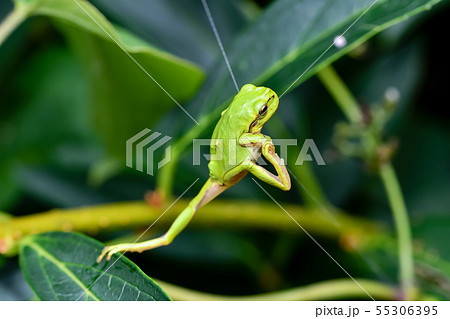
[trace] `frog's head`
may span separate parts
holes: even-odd
[[[278,105],[278,98],[275,92],[268,88],[264,87],[257,87],[251,84],[244,85],[239,93],[239,95],[245,96],[245,103],[243,103],[243,107],[246,111],[249,121],[249,133],[255,133],[260,132],[263,126],[271,117],[277,109]]]

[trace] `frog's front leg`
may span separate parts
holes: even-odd
[[[240,137],[239,143],[241,146],[250,147],[261,148],[261,153],[275,168],[278,176],[276,176],[264,168],[253,161],[249,160],[242,164],[245,169],[261,180],[271,185],[286,191],[291,188],[291,182],[290,177],[285,165],[284,160],[277,155],[273,144],[271,138],[260,133],[245,133]]]
[[[252,161],[256,161],[257,162],[261,154],[263,145],[269,144],[273,144],[271,138],[261,133],[244,133],[240,138],[238,142],[240,146],[247,148],[248,152],[252,159]]]
[[[272,139],[268,136],[265,135],[261,133],[245,133],[240,137],[239,141],[239,145],[245,147],[256,147],[258,148],[267,143],[272,143]]]
[[[252,174],[269,184],[279,188],[285,191],[291,190],[291,183],[290,176],[287,170],[285,163],[283,159],[279,157],[275,150],[273,143],[267,143],[262,146],[262,153],[265,158],[273,165],[277,172],[278,176],[276,176],[271,173],[255,163],[255,164],[250,171]],[[261,175],[254,175],[257,174],[264,174],[265,178],[268,174],[271,179],[267,181],[263,179]]]

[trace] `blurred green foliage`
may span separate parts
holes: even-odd
[[[139,199],[158,182],[152,177],[126,168],[123,161],[125,140],[146,127],[173,137],[179,144],[196,125],[118,46],[115,40],[134,58],[180,103],[202,124],[194,136],[208,138],[218,115],[235,90],[200,1],[155,0],[149,1],[91,1],[106,17],[84,1],[78,1],[114,39],[110,38],[74,1],[36,1],[15,1],[21,5],[33,5],[28,17],[0,46],[0,209],[14,216],[28,215],[58,207],[70,207]],[[450,257],[446,248],[450,218],[450,147],[449,114],[445,93],[450,65],[441,44],[450,8],[447,0],[390,28],[369,40],[376,32],[438,1],[382,1],[359,20],[346,36],[348,45],[342,49],[332,47],[312,68],[308,68],[372,1],[334,2],[323,12],[324,1],[293,1],[209,0],[209,4],[239,85],[249,82],[270,86],[280,94],[304,72],[301,78],[281,100],[277,116],[263,129],[274,138],[313,138],[328,165],[293,168],[294,172],[324,204],[328,202],[352,215],[366,218],[376,223],[391,223],[390,209],[382,186],[371,169],[361,161],[340,154],[333,143],[335,127],[344,117],[322,85],[313,75],[322,67],[332,62],[365,111],[381,109],[386,103],[386,93],[394,88],[400,98],[383,132],[387,139],[398,139],[399,145],[393,160],[412,220],[417,274],[422,292],[441,299],[449,299]],[[342,272],[303,234],[261,231],[225,231],[210,229],[192,231],[188,229],[170,247],[129,257],[149,275],[183,286],[212,293],[242,295],[294,287],[343,276]],[[391,232],[387,232],[357,253],[333,239],[319,237],[321,243],[352,274],[392,284],[397,282],[396,250]],[[0,300],[29,299],[32,295],[18,271],[17,258],[0,257]],[[197,177],[207,179],[206,161],[200,166],[192,166],[191,155],[183,146],[176,159],[177,169],[162,173],[174,182],[175,193],[180,194]],[[268,200],[248,178],[222,195],[229,199]],[[279,200],[301,205],[314,203],[298,183],[289,194],[270,190]],[[13,3],[3,0],[0,4],[0,19],[4,19],[13,8]],[[131,234],[127,231],[98,235],[102,241]],[[40,284],[32,285],[38,297]],[[195,195],[194,189],[186,195]]]

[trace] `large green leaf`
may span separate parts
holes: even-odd
[[[97,265],[96,259],[104,246],[95,240],[80,234],[56,232],[26,237],[22,240],[20,246],[20,265],[25,278],[40,300],[104,300],[116,301],[121,300],[170,300],[169,296],[161,289],[159,285],[146,275],[133,263],[124,256],[119,259],[116,255],[108,262],[103,261]]]
[[[93,4],[114,21],[117,21],[134,33],[146,39],[151,43],[171,53],[194,62],[203,67],[210,66],[214,61],[215,56],[220,54],[220,50],[210,26],[201,1],[159,0],[136,0],[132,1],[114,0],[91,0]],[[247,20],[242,9],[245,3],[241,0],[230,0],[226,1],[207,1],[220,34],[221,41],[226,45],[245,24]]]
[[[441,0],[348,0],[344,1],[324,0],[279,0],[267,8],[249,28],[233,41],[226,50],[237,81],[241,86],[247,83],[268,85],[280,94],[290,87],[290,91],[313,75],[319,70],[345,54],[372,36],[390,26],[424,10],[429,9]],[[225,64],[220,56],[208,75],[208,79],[193,103],[200,106],[204,113],[219,106],[236,93]],[[335,38],[344,33],[347,45],[341,48],[332,45]]]
[[[31,15],[41,15],[49,17],[61,28],[80,57],[90,84],[92,98],[93,112],[97,126],[111,153],[119,158],[123,156],[125,141],[146,127],[151,127],[170,109],[176,105],[172,100],[130,57],[134,58],[177,102],[182,102],[191,97],[197,90],[203,78],[203,73],[198,67],[186,61],[154,48],[125,30],[115,28],[88,1],[58,0],[36,0],[32,1],[16,0],[16,6],[21,7],[28,7]]]

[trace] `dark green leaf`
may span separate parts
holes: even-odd
[[[108,16],[119,22],[136,34],[146,39],[151,43],[156,45],[171,53],[194,62],[204,67],[210,66],[215,56],[220,54],[219,48],[202,5],[201,1],[157,0],[136,0],[132,1],[114,0],[95,0],[91,2]],[[243,2],[240,0],[231,0],[227,1],[207,1],[220,34],[221,40],[225,46],[247,21],[238,6]]]
[[[36,0],[32,1],[16,0],[16,4],[30,7],[31,15],[44,15],[54,20],[68,38],[72,46],[80,56],[89,81],[95,122],[111,154],[120,159],[124,156],[124,149],[125,141],[146,127],[151,127],[169,110],[176,105],[171,99],[130,57],[134,58],[177,102],[182,102],[192,96],[197,90],[203,78],[203,73],[198,67],[186,61],[154,48],[140,39],[122,29],[116,29],[87,1],[60,0],[42,1]]]
[[[440,0],[400,0],[394,1],[380,0],[376,2],[372,0],[333,1],[325,0],[281,0],[268,7],[248,29],[234,40],[226,50],[237,81],[240,86],[246,83],[265,84],[281,94],[302,75],[289,90],[291,90],[313,75],[319,70],[345,54],[372,36],[388,27],[432,6]],[[208,78],[192,105],[199,105],[203,112],[208,112],[219,106],[236,93],[234,86],[222,57],[218,57],[217,63],[208,74]],[[352,25],[345,35],[347,45],[341,49],[332,45],[336,36],[343,34]]]
[[[416,268],[416,272],[424,289],[433,293],[443,296],[447,301],[450,296],[450,253],[448,248],[448,244],[450,239],[450,234],[448,230],[450,226],[450,222],[448,217],[448,213],[436,214],[437,213],[422,212],[420,217],[413,219],[412,223],[416,252],[415,256]]]
[[[125,300],[171,300],[157,283],[147,276],[133,263],[124,256],[119,259],[116,255],[108,262],[103,261],[97,265],[96,259],[104,246],[95,240],[80,234],[56,232],[26,237],[22,240],[20,246],[20,263],[22,271],[27,281],[40,300],[92,300],[108,300],[112,301]]]
[[[75,59],[66,49],[59,47],[50,47],[43,51],[37,52],[15,69],[15,77],[10,82],[9,89],[3,95],[2,110],[5,114],[1,117],[0,132],[0,187],[2,191],[0,195],[0,209],[7,209],[19,197],[21,184],[14,175],[18,166],[25,166],[46,161],[71,161],[66,165],[72,168],[76,167],[74,154],[65,154],[66,149],[83,149],[83,154],[77,157],[84,159],[84,166],[90,165],[92,160],[99,158],[98,151],[91,155],[92,149],[98,145],[98,138],[94,137],[92,125],[89,121],[86,94],[86,89]],[[61,81],[68,73],[70,76]],[[19,95],[18,92],[27,92]]]

